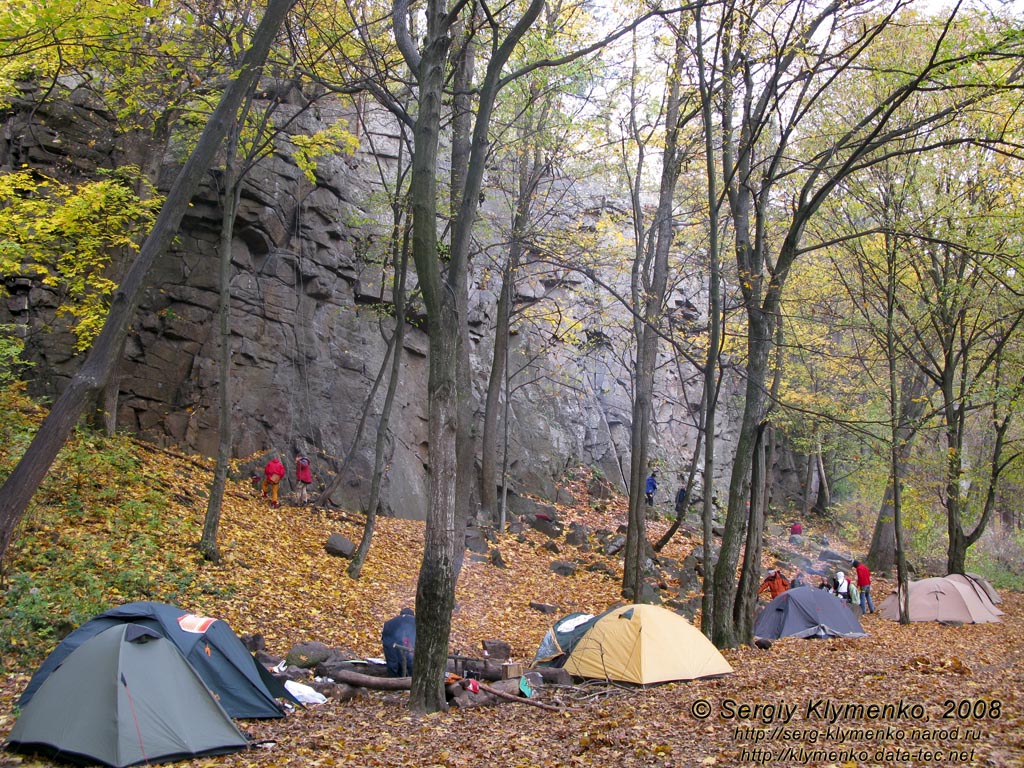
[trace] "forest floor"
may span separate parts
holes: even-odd
[[[874,614],[862,618],[866,639],[779,640],[768,650],[746,647],[722,652],[736,672],[720,679],[634,688],[601,684],[541,688],[539,700],[560,707],[557,713],[513,702],[417,717],[408,711],[408,693],[371,691],[347,701],[330,700],[275,720],[238,723],[261,747],[234,754],[190,761],[185,765],[265,768],[321,766],[432,766],[454,768],[488,766],[731,766],[735,765],[892,766],[1024,766],[1024,595],[1004,592],[1004,623],[958,626],[919,623],[903,626]],[[324,541],[334,532],[358,541],[362,528],[357,515],[287,505],[272,510],[245,481],[229,484],[219,541],[224,558],[219,565],[201,563],[194,548],[206,504],[195,490],[209,480],[197,461],[176,494],[181,518],[160,532],[164,556],[191,559],[202,574],[178,603],[192,611],[226,620],[238,634],[261,633],[270,653],[282,656],[297,642],[319,641],[362,657],[380,656],[381,621],[414,603],[424,524],[382,518],[360,580],[345,576],[346,561],[325,554]],[[619,580],[581,567],[574,577],[559,577],[549,570],[552,559],[569,556],[586,564],[602,557],[563,545],[561,556],[544,548],[545,537],[529,529],[522,536],[505,535],[496,543],[507,568],[467,558],[458,587],[450,652],[480,657],[481,640],[496,639],[511,643],[513,659],[528,664],[553,618],[572,611],[600,612],[619,601]],[[571,488],[579,503],[559,510],[562,519],[613,529],[624,520],[624,504],[593,505],[580,488]],[[16,718],[15,702],[33,670],[13,668],[8,658],[0,690],[0,736],[6,736]],[[55,763],[0,751],[0,764],[41,768]],[[680,534],[666,547],[665,554],[681,560],[698,543]],[[552,618],[530,607],[531,601],[556,605],[561,613]],[[181,464],[155,450],[143,449],[148,462]],[[891,583],[876,579],[876,604],[892,590]],[[651,541],[666,529],[667,521],[650,522]]]

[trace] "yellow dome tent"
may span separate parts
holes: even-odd
[[[670,681],[719,676],[732,673],[731,666],[706,637],[683,617],[662,607],[644,604],[633,604],[612,609],[593,619],[582,633],[576,633],[571,648],[562,646],[563,655],[553,662],[561,666],[571,675],[584,678],[613,680],[644,685]]]

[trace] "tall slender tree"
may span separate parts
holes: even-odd
[[[685,29],[671,26],[672,51],[666,77],[666,95],[663,122],[663,146],[657,206],[649,228],[644,226],[645,221],[641,187],[643,172],[642,163],[644,143],[637,119],[638,103],[632,101],[630,113],[630,132],[640,151],[641,164],[634,175],[631,198],[634,224],[634,256],[631,293],[636,311],[634,325],[636,348],[632,418],[630,438],[629,509],[623,580],[623,595],[636,601],[641,599],[647,548],[644,488],[649,468],[649,452],[654,413],[654,385],[660,339],[662,335],[669,273],[669,254],[674,242],[676,191],[682,160],[681,131],[687,114],[683,108],[682,75],[686,58]]]
[[[478,90],[472,138],[447,254],[437,247],[437,167],[446,68],[451,35],[466,6],[458,4],[449,9],[442,0],[427,0],[425,8],[426,25],[418,46],[410,31],[410,2],[400,0],[394,5],[393,30],[397,44],[414,78],[417,89],[410,192],[412,200],[412,253],[427,314],[429,335],[428,428],[431,477],[424,554],[417,585],[417,656],[409,705],[414,711],[429,712],[446,709],[444,679],[456,577],[456,560],[462,549],[472,466],[458,461],[470,439],[470,426],[464,418],[466,404],[472,403],[468,369],[467,278],[472,229],[477,213],[486,157],[490,120],[497,94],[502,86],[502,72],[515,46],[536,20],[544,3],[534,0],[506,31],[491,17],[493,35],[485,74]]]

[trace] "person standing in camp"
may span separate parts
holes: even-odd
[[[285,476],[286,472],[284,465],[275,454],[267,463],[264,470],[264,478],[262,482],[262,494],[264,498],[268,497],[269,492],[272,507],[278,507],[279,486],[281,479]]]
[[[856,583],[859,590],[860,604],[862,614],[874,612],[874,607],[871,595],[871,576],[869,568],[863,563],[854,560],[853,565],[856,575]]]
[[[298,491],[298,499],[299,503],[305,505],[308,501],[308,488],[313,479],[311,469],[310,460],[302,454],[296,457],[295,473]]]
[[[832,591],[839,597],[846,602],[850,602],[850,583],[843,571],[838,571],[832,585]]]

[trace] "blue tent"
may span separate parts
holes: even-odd
[[[754,636],[769,639],[791,636],[806,638],[849,637],[862,637],[866,636],[858,620],[844,601],[825,590],[808,587],[790,588],[771,601],[756,620],[753,630]]]
[[[199,675],[229,716],[236,718],[271,718],[284,716],[284,712],[275,699],[280,698],[295,701],[280,682],[257,662],[228,624],[218,619],[192,614],[176,606],[155,602],[144,601],[126,604],[107,611],[89,620],[65,638],[47,658],[33,676],[19,701],[19,706],[25,707],[42,684],[64,661],[79,646],[110,627],[130,622],[152,629],[172,642]]]

